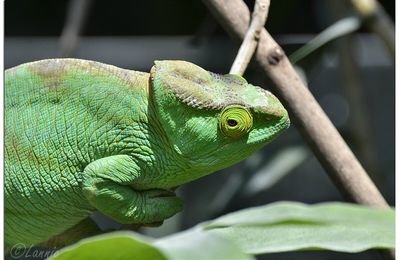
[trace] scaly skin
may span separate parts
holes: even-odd
[[[289,126],[287,112],[276,98],[270,93],[247,83],[244,79],[233,75],[221,76],[208,72],[193,64],[181,61],[161,61],[156,63],[150,74],[126,70],[96,62],[70,59],[53,59],[24,64],[6,71],[5,106],[5,232],[6,244],[10,246],[20,243],[27,245],[38,244],[64,232],[88,217],[92,212],[98,210],[119,222],[142,224],[160,222],[182,210],[182,202],[170,189],[231,165],[245,158],[271,140]]]

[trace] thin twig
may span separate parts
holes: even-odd
[[[261,33],[255,57],[258,64],[274,84],[273,88],[288,110],[298,129],[306,140],[313,151],[336,185],[345,196],[358,203],[370,206],[384,208],[389,206],[352,152],[310,92],[299,77],[281,48],[264,28]],[[232,36],[238,40],[243,39],[250,21],[250,13],[245,3],[240,0],[203,0],[215,17]]]
[[[61,52],[62,57],[71,57],[74,53],[79,42],[79,36],[85,24],[92,2],[92,0],[72,0],[70,3],[66,18],[65,24],[60,38]]]
[[[328,27],[318,34],[317,36],[289,55],[289,60],[294,64],[298,63],[299,61],[308,56],[313,52],[319,49],[328,43],[339,38],[352,33],[357,30],[361,27],[361,19],[358,17],[346,17],[340,19],[333,23]]]
[[[349,102],[350,114],[348,120],[355,149],[352,149],[358,151],[360,161],[363,163],[366,169],[375,181],[380,169],[376,160],[376,152],[375,141],[371,132],[372,126],[370,125],[371,121],[370,114],[367,109],[367,105],[365,102],[365,92],[364,83],[360,73],[361,73],[359,65],[356,61],[355,57],[355,36],[354,31],[335,40],[335,45],[339,63],[337,67],[340,78],[346,98]],[[331,0],[326,2],[326,8],[330,10],[332,18],[336,20],[342,19],[348,8],[347,2],[343,1]],[[358,18],[360,24],[362,19]]]
[[[242,75],[246,69],[257,47],[261,31],[264,27],[268,14],[270,4],[270,0],[256,0],[252,17],[251,23],[247,31],[230,71],[231,74],[237,74]]]
[[[374,0],[352,0],[351,2],[354,8],[361,17],[363,18],[366,25],[372,33],[373,32],[379,36],[385,44],[393,59],[395,58],[395,33],[394,24],[389,15],[385,12],[383,8],[378,1]]]

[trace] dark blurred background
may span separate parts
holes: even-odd
[[[155,59],[178,59],[190,61],[214,72],[227,73],[239,47],[227,35],[199,0],[104,1],[100,0],[11,0],[5,2],[5,44],[4,59],[6,68],[26,62],[47,58],[70,57],[94,60],[136,70],[149,71]],[[394,59],[381,40],[362,25],[356,32],[333,41],[297,63],[299,71],[314,95],[362,163],[389,203],[394,206]],[[185,201],[185,211],[168,220],[160,228],[143,228],[138,231],[155,237],[164,236],[193,226],[200,222],[240,209],[285,200],[313,203],[344,200],[301,137],[294,124],[286,133],[244,162],[181,187],[178,191]],[[315,37],[323,30],[341,18],[355,15],[347,0],[281,0],[272,2],[266,27],[289,55]],[[353,255],[329,252],[311,252],[276,254],[260,256],[260,259],[358,259],[374,259],[379,255],[371,251]],[[252,63],[244,75],[249,82],[268,88],[269,83]],[[96,213],[93,217],[103,229],[123,229],[126,228]],[[394,19],[394,0],[380,1],[388,14]],[[246,1],[251,9],[255,1]]]

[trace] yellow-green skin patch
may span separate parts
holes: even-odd
[[[180,211],[182,207],[181,200],[166,190],[185,183],[233,164],[245,158],[271,140],[290,125],[286,110],[272,94],[231,75],[223,76],[208,72],[193,64],[182,61],[158,61],[149,73],[131,71],[95,62],[72,59],[53,59],[24,64],[6,71],[5,83],[5,232],[6,244],[10,246],[19,243],[27,245],[40,243],[65,231],[98,210],[122,223],[150,223],[162,221]],[[237,119],[239,130],[228,129],[226,119]]]

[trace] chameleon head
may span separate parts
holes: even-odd
[[[151,95],[162,126],[166,133],[176,152],[186,159],[189,164],[194,175],[193,179],[234,164],[244,159],[270,141],[287,128],[290,123],[287,111],[273,94],[259,87],[253,86],[240,76],[236,75],[220,75],[209,72],[191,63],[183,61],[156,61],[151,71]]]

